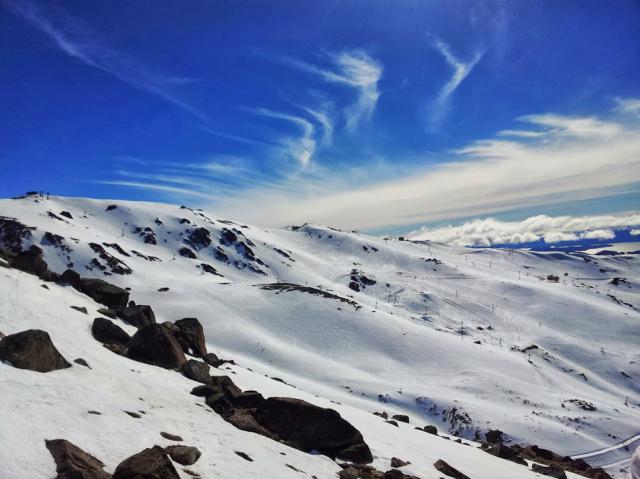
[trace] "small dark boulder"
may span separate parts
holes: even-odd
[[[438,435],[437,429],[436,426],[430,425],[425,425],[423,428],[424,431],[430,434],[437,435]]]
[[[62,282],[70,285],[77,289],[79,288],[81,278],[79,274],[71,269],[66,269],[62,274],[59,279]]]
[[[67,368],[71,366],[54,346],[48,333],[44,331],[32,329],[6,336],[0,340],[0,360],[10,363],[13,367],[41,372],[47,372]]]
[[[322,408],[299,399],[279,397],[271,397],[262,402],[256,411],[255,416],[258,423],[273,434],[295,447],[304,451],[317,450],[329,456],[339,456],[340,450],[346,450],[354,446],[363,446],[362,450],[359,455],[362,463],[367,463],[373,460],[371,453],[365,443],[360,432],[340,416],[335,410]]]
[[[75,310],[84,314],[88,314],[88,311],[86,307],[74,306],[73,304],[70,308]]]
[[[217,368],[225,362],[225,361],[220,359],[216,354],[212,353],[207,353],[207,354],[203,356],[203,360],[208,364],[213,367]]]
[[[205,384],[212,382],[209,374],[210,366],[204,362],[192,359],[188,359],[181,367],[180,372],[186,377],[191,380]]]
[[[70,212],[66,211],[62,211],[59,213],[61,217],[62,216],[67,217],[69,219],[73,219],[73,217]]]
[[[410,464],[410,462],[402,460],[396,457],[392,457],[391,460],[391,466],[392,468],[396,468],[403,467]]]
[[[265,400],[263,396],[259,392],[255,391],[246,391],[242,392],[236,393],[231,393],[227,394],[227,398],[232,405],[236,408],[245,409],[250,409],[259,407]]]
[[[97,312],[112,319],[116,319],[117,317],[116,313],[114,310],[107,308],[101,308],[97,310]]]
[[[113,479],[180,479],[178,474],[169,457],[162,447],[158,446],[146,449],[126,459],[118,465],[113,475]]]
[[[409,417],[406,415],[394,415],[393,414],[392,419],[397,421],[400,422],[409,423]]]
[[[196,255],[195,254],[192,250],[187,247],[181,247],[178,252],[180,255],[187,258],[196,259]]]
[[[95,339],[103,343],[126,346],[130,339],[130,336],[121,328],[108,319],[99,317],[100,318],[95,318],[92,327],[92,334]]]
[[[519,452],[513,448],[503,444],[496,444],[487,448],[483,448],[486,452],[495,456],[523,465],[527,465],[527,463]]]
[[[96,279],[82,278],[79,283],[79,290],[93,299],[97,302],[113,309],[123,308],[126,307],[129,297],[129,292],[114,285],[100,279]]]
[[[534,463],[532,466],[533,471],[540,474],[558,479],[565,479],[567,478],[566,474],[564,470],[557,467],[539,465]]]
[[[74,363],[81,365],[89,369],[92,369],[85,359],[81,358],[76,358],[75,360],[74,358]]]
[[[168,369],[180,369],[182,365],[186,362],[186,358],[180,345],[176,340],[172,332],[162,325],[158,324],[151,324],[140,329],[130,340],[127,345],[128,346],[127,357],[142,362],[162,367]]]
[[[498,429],[493,429],[495,430],[490,430],[486,432],[485,436],[486,438],[486,442],[490,443],[491,444],[495,444],[502,443],[503,441],[503,433],[502,431]]]
[[[183,438],[181,436],[168,433],[164,432],[160,432],[160,435],[164,438],[169,440],[178,442],[183,441]]]
[[[432,465],[440,472],[447,476],[452,477],[455,479],[469,479],[469,477],[464,474],[453,467],[443,460],[439,459]]]
[[[214,394],[220,393],[223,391],[217,385],[207,384],[202,385],[194,387],[189,393],[197,397],[205,397],[205,398]]]
[[[204,332],[201,324],[197,318],[186,318],[175,321],[175,325],[178,329],[175,334],[176,338],[180,343],[186,353],[192,353],[194,356],[203,357],[207,354]]]
[[[196,447],[180,445],[170,445],[165,448],[166,453],[170,456],[172,460],[182,465],[188,466],[194,464],[201,457],[201,453]]]
[[[102,462],[70,442],[63,439],[56,439],[54,440],[45,440],[45,445],[53,457],[56,464],[57,479],[108,479],[112,476],[103,470],[104,465]]]
[[[149,305],[134,305],[136,304],[115,310],[116,316],[129,324],[138,328],[140,328],[156,323],[155,315],[152,309]]]

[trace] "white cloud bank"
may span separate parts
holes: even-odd
[[[640,225],[640,213],[632,212],[623,214],[592,216],[566,216],[552,217],[544,215],[533,216],[521,221],[510,222],[497,220],[492,218],[472,220],[461,225],[432,228],[423,228],[408,235],[413,240],[428,240],[464,246],[490,246],[504,244],[516,244],[543,240],[547,243],[556,243],[562,241],[575,241],[581,239],[593,239],[612,240],[615,236],[614,230],[625,229]]]
[[[362,171],[346,167],[330,171],[319,171],[274,188],[252,188],[239,192],[224,202],[208,205],[227,216],[258,224],[276,225],[298,223],[307,221],[347,228],[369,229],[438,221],[473,216],[487,215],[518,209],[608,196],[628,191],[633,184],[640,182],[640,126],[615,116],[608,119],[593,117],[571,117],[554,114],[526,116],[518,120],[540,136],[505,138],[501,136],[477,141],[455,151],[443,154],[442,163],[418,166],[405,176],[390,175],[394,159],[388,159],[379,166],[367,164],[364,180]]]

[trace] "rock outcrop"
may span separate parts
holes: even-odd
[[[134,360],[158,366],[168,369],[180,369],[186,360],[183,350],[171,331],[163,325],[159,324],[151,324],[140,329],[131,339],[128,343],[127,357]]]
[[[162,447],[158,446],[146,449],[126,459],[118,465],[113,475],[113,479],[180,479],[178,474],[169,457]]]
[[[40,372],[48,372],[71,367],[71,365],[60,353],[54,345],[48,333],[44,331],[32,329],[6,336],[0,340],[0,360],[5,361],[17,368],[30,370]]]
[[[99,460],[84,451],[69,441],[62,439],[56,439],[52,440],[45,440],[46,447],[50,452],[53,457],[56,464],[57,479],[110,479],[111,475],[107,473],[103,470],[104,464]]]

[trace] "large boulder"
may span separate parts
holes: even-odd
[[[162,447],[158,446],[146,449],[126,459],[118,465],[113,475],[113,479],[180,479],[178,474],[169,457]]]
[[[54,346],[48,333],[41,330],[28,330],[18,333],[6,336],[0,340],[0,361],[6,361],[16,368],[32,370],[39,372],[47,372],[67,368],[71,366]]]
[[[182,365],[186,362],[186,358],[182,349],[170,330],[160,324],[151,324],[140,329],[131,339],[128,343],[127,357],[134,360],[162,367],[168,369],[180,369]]]
[[[93,299],[97,302],[113,309],[126,308],[129,297],[129,292],[121,288],[100,279],[81,278],[79,282],[79,290]]]
[[[200,383],[207,384],[211,382],[210,376],[209,374],[210,366],[204,362],[192,359],[190,359],[184,363],[181,368],[181,373],[187,378]]]
[[[359,431],[339,415],[335,410],[322,408],[299,399],[279,397],[271,397],[262,402],[256,410],[255,415],[257,422],[263,427],[293,447],[306,451],[317,450],[331,457],[341,457],[340,451],[352,451],[356,448],[355,454],[347,454],[351,456],[357,456],[357,462],[368,463],[373,460],[372,456]]]
[[[68,441],[61,439],[45,440],[46,447],[50,452],[53,457],[56,464],[57,479],[110,479],[111,475],[107,473],[103,470],[104,464],[99,460]]]
[[[73,288],[79,289],[81,277],[78,273],[70,269],[66,269],[62,274],[59,279],[64,283],[70,284]]]
[[[526,466],[527,464],[523,457],[518,451],[513,448],[503,444],[496,444],[489,447],[483,449],[490,454],[499,457],[503,459],[509,460]]]
[[[116,316],[131,325],[140,328],[156,323],[156,319],[152,308],[148,305],[134,305],[121,308],[115,310]]]
[[[534,463],[532,466],[532,470],[537,473],[557,479],[567,479],[565,471],[559,467],[538,465]]]
[[[178,329],[175,334],[177,339],[183,347],[184,351],[198,357],[204,357],[207,353],[205,338],[202,325],[197,318],[186,318],[175,321],[175,325]]]
[[[125,346],[131,338],[123,329],[106,318],[99,317],[94,319],[91,332],[94,338],[99,341],[106,344],[113,344]]]

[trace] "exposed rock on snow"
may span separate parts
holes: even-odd
[[[133,326],[140,328],[156,323],[155,315],[152,309],[149,305],[137,305],[133,304],[123,308],[119,308],[115,310],[116,316],[120,319]]]
[[[131,338],[123,329],[108,319],[99,317],[94,319],[91,331],[94,338],[102,343],[126,346]]]
[[[55,347],[48,333],[41,330],[29,330],[5,336],[0,341],[0,360],[5,361],[17,368],[30,370],[40,372],[47,372],[67,368],[71,366]]]
[[[169,457],[162,447],[158,446],[146,449],[128,458],[118,465],[113,475],[113,479],[180,479],[178,474]]]
[[[190,446],[178,445],[170,445],[165,448],[165,450],[172,460],[182,465],[188,466],[195,464],[201,455],[200,450],[195,447]]]
[[[176,338],[183,348],[184,352],[199,357],[204,357],[207,355],[207,351],[203,327],[197,318],[186,318],[175,321],[174,323],[178,330],[174,333]]]
[[[180,369],[182,365],[186,362],[186,358],[180,345],[170,330],[163,325],[159,324],[151,324],[140,329],[131,339],[128,343],[127,357],[142,362],[162,367],[168,369]]]
[[[102,462],[70,442],[63,439],[45,440],[46,446],[55,460],[57,476],[56,479],[110,479],[111,475],[107,473],[103,470],[104,465]]]
[[[126,307],[129,297],[129,292],[119,287],[100,279],[82,278],[79,282],[79,290],[86,294],[97,302],[113,309],[123,308]]]
[[[372,456],[359,431],[341,417],[335,410],[322,408],[298,399],[271,397],[258,406],[255,415],[257,422],[273,434],[295,447],[306,451],[317,450],[332,457],[349,460],[359,463],[367,463],[372,461]]]

